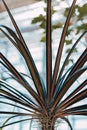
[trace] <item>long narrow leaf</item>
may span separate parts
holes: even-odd
[[[61,37],[61,38],[58,50],[57,54],[56,59],[54,70],[53,76],[52,89],[52,94],[53,96],[54,88],[56,81],[59,69],[60,63],[61,58],[64,44],[65,38],[68,28],[68,27],[70,20],[71,17],[74,9],[75,7],[76,0],[73,0],[73,2],[71,6],[66,20],[63,30]]]
[[[27,52],[23,46],[22,47],[22,42],[20,40],[16,35],[15,32],[8,27],[4,26],[1,27],[3,27],[8,31],[15,41],[17,45],[16,45],[21,54],[24,58],[27,64],[28,68],[30,71],[32,77],[35,84],[36,89],[40,96],[43,97],[43,88],[42,90],[43,87],[41,83],[41,81],[39,75],[39,74],[33,60],[29,51],[27,54]],[[14,44],[13,41],[12,43]]]
[[[62,117],[72,115],[78,115],[87,116],[87,111],[83,111],[73,112],[69,111],[69,112],[64,111],[66,112],[61,112],[56,114],[55,117],[58,116],[62,118]]]
[[[81,106],[73,107],[71,108],[66,110],[66,112],[72,111],[70,112],[78,111],[76,112],[80,111],[87,110],[87,105],[79,105]]]
[[[81,39],[87,32],[86,30],[77,40],[72,47],[65,60],[63,64],[58,77],[57,83],[56,87],[57,86],[59,82],[63,72],[66,65],[67,61],[72,53],[74,49]]]
[[[1,28],[0,29],[5,36],[11,41],[11,44],[12,42],[14,46],[20,51],[16,43],[5,31]]]
[[[81,111],[77,112],[72,112],[71,115],[78,115],[87,116],[87,111]]]
[[[36,107],[38,105],[35,105],[30,102],[26,100],[24,99],[26,98],[24,98],[20,95],[9,88],[2,84],[2,85],[6,90],[7,88],[6,92],[10,92],[8,93],[11,94],[16,98],[22,101],[27,104],[28,104],[33,107],[34,105]]]
[[[6,102],[2,101],[0,101],[0,104],[5,104],[11,106],[15,106],[13,107],[19,108],[26,111],[33,113],[34,112],[30,110],[25,108],[18,105]]]
[[[66,102],[69,102],[70,99],[74,96],[80,91],[87,85],[87,80],[86,80],[80,85],[78,86],[80,87],[78,87],[70,94],[69,95],[66,99],[61,102],[60,107],[61,109],[62,105],[63,107]]]
[[[87,47],[79,58],[73,66],[70,72],[69,72],[69,74],[66,76],[66,79],[64,80],[64,82],[67,82],[68,80],[72,76],[73,73],[75,73],[75,71],[78,71],[79,69],[82,68],[83,65],[84,65],[85,62],[87,61]],[[59,86],[56,86],[56,88],[54,94],[56,93],[57,96],[59,94],[59,91],[58,91],[58,93],[56,93],[58,89],[59,90]],[[62,89],[62,86],[61,89]],[[61,82],[61,81],[60,82]],[[60,85],[60,84],[59,84]]]
[[[12,125],[22,122],[32,120],[32,118],[28,118],[26,119],[25,119],[17,121],[10,123],[7,124],[1,127],[2,128]],[[36,119],[37,119],[37,118],[36,117]]]
[[[33,109],[35,109],[37,108],[32,105],[32,104],[24,102],[23,100],[15,96],[9,92],[8,92],[4,90],[0,89],[0,93],[1,93],[8,96],[9,97],[14,100],[14,101],[27,107],[29,107]]]
[[[41,99],[36,93],[29,85],[18,72],[10,63],[0,52],[0,58],[7,64],[5,65],[9,65],[7,66],[12,70],[10,70],[13,74],[14,75],[18,78],[19,81],[27,90],[36,100],[38,103],[39,101],[39,103],[43,108],[45,111],[46,113],[46,109],[42,100]],[[27,83],[27,84],[26,85],[26,83]]]
[[[64,95],[72,84],[74,83],[79,76],[81,76],[81,74],[85,72],[87,68],[84,68],[74,73],[67,81],[67,82],[64,83],[62,88],[61,88],[60,92],[58,96],[55,100],[51,110],[53,110],[63,97]]]
[[[73,67],[73,64],[65,73],[62,77],[58,85],[55,89],[54,95],[53,96],[57,97],[65,81],[67,75]]]
[[[72,105],[86,98],[87,98],[87,89],[86,89],[82,91],[72,98],[67,102],[65,103],[63,107],[61,107],[61,110],[71,106]]]
[[[46,75],[47,80],[46,78],[47,82],[47,90],[48,98],[48,102],[50,102],[51,98],[51,86],[52,82],[51,84],[52,78],[52,51],[51,36],[51,0],[47,0],[47,13],[46,28],[46,73],[47,77]]]
[[[0,85],[2,86],[6,86],[9,90],[9,88],[13,90],[15,92],[20,96],[22,97],[20,98],[23,98],[27,103],[31,103],[30,102],[36,106],[39,106],[28,96],[27,96],[13,87],[5,82],[6,81],[0,80]]]
[[[39,94],[42,98],[43,100],[44,98],[43,97],[44,93],[43,92],[43,88],[42,90],[43,87],[40,80],[40,77],[35,64],[33,59],[30,53],[28,48],[27,47],[25,42],[19,29],[11,13],[6,4],[4,0],[3,1],[3,2],[8,13],[10,17],[16,31],[19,37],[21,42],[21,46],[23,50],[25,50],[23,54],[25,54],[25,60],[27,64],[31,74],[36,88]]]
[[[65,121],[65,123],[66,121],[69,126],[71,130],[73,130],[72,126],[69,120],[65,117],[61,117],[61,119]]]
[[[27,116],[34,116],[34,114],[27,113],[15,112],[4,111],[0,111],[0,114],[5,114],[10,115],[8,114],[13,115]]]
[[[24,106],[28,108],[32,108],[31,109],[36,111],[39,112],[41,111],[39,110],[35,107],[34,107],[31,105],[25,103],[17,99],[12,96],[9,95],[11,94],[3,92],[2,94],[0,94],[1,97],[5,97],[4,98],[17,103]],[[1,90],[0,92],[1,93]]]
[[[16,116],[12,116],[7,119],[3,124],[1,127],[2,127],[10,120],[16,117],[18,117],[18,115],[14,115]]]
[[[82,67],[87,60],[87,47],[82,54],[76,62],[72,69],[68,75],[70,75],[74,73],[76,71]],[[67,75],[67,77],[68,77],[68,76]]]
[[[26,45],[23,37],[15,21],[9,9],[4,0],[2,0],[5,7],[8,13],[8,15],[9,15],[12,22],[17,33],[20,39],[23,44],[23,45],[26,49],[27,51],[28,49]]]

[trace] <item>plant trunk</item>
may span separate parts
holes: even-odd
[[[46,127],[48,126],[44,127],[46,126],[42,127],[42,130],[54,130],[54,126],[52,126]]]
[[[46,121],[41,123],[42,129],[43,130],[54,130],[55,122],[54,124],[53,120],[47,121],[49,120],[44,120]]]
[[[46,115],[40,116],[39,119],[40,124],[41,128],[41,130],[55,130],[55,123],[56,119],[53,118],[52,114],[48,114],[48,116]]]

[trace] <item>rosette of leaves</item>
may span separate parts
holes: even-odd
[[[65,24],[63,30],[56,57],[56,59],[54,67],[52,67],[52,50],[51,29],[52,25],[51,20],[51,0],[47,0],[47,5],[46,26],[46,84],[45,86],[44,79],[42,79],[37,67],[31,54],[19,29],[9,9],[4,0],[2,0],[7,11],[9,15],[15,29],[15,31],[8,27],[3,25],[1,25],[0,29],[2,32],[11,42],[17,49],[23,57],[24,58],[31,76],[31,79],[33,83],[33,86],[27,79],[25,74],[20,73],[1,52],[0,53],[0,61],[3,66],[9,71],[12,79],[19,84],[16,88],[13,84],[8,83],[5,81],[0,79],[0,107],[2,103],[6,106],[13,106],[18,109],[14,110],[16,111],[8,110],[4,110],[6,111],[0,109],[0,115],[7,115],[10,117],[1,125],[0,129],[2,129],[7,126],[17,123],[22,122],[29,120],[33,121],[33,119],[37,121],[40,129],[45,130],[54,130],[56,127],[56,123],[60,123],[61,122],[57,122],[59,118],[67,122],[71,130],[73,129],[68,119],[67,120],[67,116],[74,115],[80,115],[87,116],[87,102],[80,104],[78,102],[82,101],[87,98],[87,79],[83,79],[83,80],[80,84],[74,85],[73,89],[67,96],[66,94],[68,91],[84,72],[86,72],[87,68],[86,62],[87,60],[87,48],[84,50],[76,62],[70,67],[69,67],[67,71],[65,71],[65,67],[66,63],[69,58],[75,47],[79,42],[82,37],[86,34],[86,31],[78,38],[67,55],[61,68],[60,64],[64,45],[71,16],[75,7],[76,0],[73,0],[72,4],[69,10]],[[27,94],[22,93],[24,92],[19,91],[20,86],[24,88],[27,92]],[[54,68],[53,72],[52,73],[52,68]],[[74,105],[78,103],[78,105]],[[26,76],[29,77],[29,75]],[[16,118],[16,120],[13,119]],[[34,89],[33,87],[34,84]]]

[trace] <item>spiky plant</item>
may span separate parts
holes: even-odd
[[[69,58],[74,49],[79,42],[80,40],[86,32],[83,33],[77,40],[73,45],[64,62],[61,68],[60,67],[60,63],[63,49],[64,45],[64,42],[68,28],[69,23],[75,6],[76,0],[73,0],[72,4],[69,11],[64,27],[62,33],[56,58],[56,59],[53,72],[52,74],[52,58],[51,27],[52,26],[51,19],[51,0],[47,0],[47,10],[46,31],[46,85],[45,87],[44,81],[41,77],[36,66],[32,56],[27,46],[17,25],[13,17],[4,0],[2,0],[7,11],[14,26],[15,30],[15,32],[10,28],[6,26],[2,25],[0,29],[2,32],[11,42],[14,45],[24,58],[30,73],[32,80],[34,84],[35,88],[33,88],[31,84],[27,81],[24,75],[17,71],[17,70],[2,53],[0,53],[1,63],[7,69],[8,69],[11,74],[12,78],[26,89],[29,94],[30,95],[26,95],[22,92],[21,92],[11,84],[9,84],[2,80],[0,80],[0,107],[2,103],[3,104],[13,106],[14,106],[22,111],[21,112],[17,111],[14,112],[10,111],[6,111],[0,110],[0,114],[11,115],[13,115],[5,121],[1,127],[1,129],[4,127],[20,122],[28,120],[36,119],[39,123],[39,127],[43,130],[54,130],[57,119],[62,119],[66,121],[72,130],[71,124],[66,117],[70,115],[82,115],[87,116],[87,102],[83,103],[85,104],[75,106],[75,104],[84,99],[87,98],[87,80],[83,81],[80,85],[76,86],[74,86],[74,88],[68,96],[64,96],[66,95],[66,93],[82,74],[87,70],[87,66],[84,66],[87,60],[87,48],[83,51],[81,55],[78,59],[74,65],[72,65],[65,73],[65,68],[67,61]],[[25,119],[17,121],[18,120],[8,123],[9,120],[21,116],[26,117]]]

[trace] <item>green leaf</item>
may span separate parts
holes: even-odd
[[[46,22],[43,21],[40,25],[41,28],[44,29],[46,28]]]
[[[51,10],[51,15],[53,15],[56,11],[56,9],[55,11],[52,7]],[[44,11],[47,12],[47,8],[44,8]]]
[[[77,27],[77,31],[76,34],[77,34],[81,31],[87,31],[87,23],[83,23],[83,24]]]
[[[67,17],[69,9],[70,8],[66,8],[64,12],[64,16]],[[75,12],[73,12],[72,17],[76,16]],[[75,7],[76,9],[76,4]]]
[[[45,44],[46,40],[46,36],[44,36],[41,38],[41,42],[44,42]]]
[[[68,59],[66,63],[66,66],[69,65],[70,61],[72,63],[74,63],[74,59]]]
[[[65,40],[67,46],[68,45],[72,44],[72,39],[70,40]]]
[[[76,53],[77,52],[77,48],[74,48],[72,54],[73,52]],[[66,53],[69,53],[71,49],[70,48],[66,50]]]
[[[53,30],[58,28],[62,28],[63,24],[62,23],[58,23],[52,26],[52,28]]]
[[[87,16],[87,3],[85,4],[84,5],[80,7],[81,6],[77,6],[79,14],[79,19],[80,19],[85,16]]]
[[[43,21],[46,22],[46,17],[41,14],[37,17],[36,17],[32,20],[32,24],[35,24]]]

